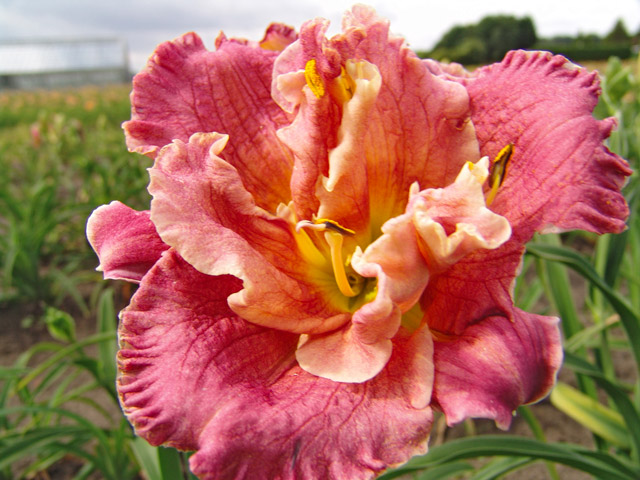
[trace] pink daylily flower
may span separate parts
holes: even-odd
[[[526,243],[535,233],[583,229],[599,233],[623,231],[628,210],[620,189],[630,171],[626,162],[602,145],[616,123],[611,119],[599,121],[591,116],[599,93],[597,76],[545,52],[510,52],[502,62],[469,73],[460,68],[420,60],[373,10],[358,5],[344,15],[342,34],[326,38],[327,22],[318,18],[302,25],[299,34],[284,25],[272,24],[261,43],[218,37],[215,52],[209,52],[193,32],[159,46],[133,84],[131,120],[124,125],[129,148],[154,158],[149,190],[153,197],[150,212],[136,212],[117,202],[95,210],[86,229],[106,277],[141,283],[129,306],[121,313],[118,389],[123,409],[138,433],[152,444],[196,451],[189,465],[203,479],[369,478],[426,450],[434,410],[443,411],[450,425],[469,417],[487,417],[506,429],[517,406],[539,400],[551,390],[562,358],[558,319],[525,313],[514,306],[511,292]]]

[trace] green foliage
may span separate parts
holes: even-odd
[[[579,34],[575,37],[567,36],[541,40],[535,44],[534,48],[540,50],[546,50],[554,53],[563,55],[575,62],[594,60],[603,60],[613,56],[624,59],[632,57],[632,38],[627,32],[626,28],[622,20],[618,20],[612,30],[605,37],[601,38],[595,34]]]
[[[456,25],[446,32],[431,51],[420,51],[417,55],[443,61],[460,63],[466,65],[478,65],[500,61],[509,50],[524,49],[543,50],[562,55],[575,62],[591,60],[605,60],[613,56],[624,59],[631,58],[633,39],[628,33],[622,20],[618,20],[612,30],[603,39],[595,34],[587,34],[581,33],[574,37],[566,35],[543,39],[538,39],[533,21],[529,17],[517,18],[512,16],[499,15],[484,17],[479,23],[468,25]]]
[[[68,313],[52,307],[47,307],[44,316],[44,321],[51,336],[56,339],[65,342],[72,342],[76,340],[75,329],[75,323],[72,317]]]
[[[542,41],[534,45],[535,50],[542,50],[549,51],[555,54],[562,55],[574,62],[588,61],[605,59],[614,56],[624,59],[630,58],[632,54],[632,50],[630,45],[626,45],[603,43],[582,44],[578,43],[559,43],[547,41]]]
[[[112,291],[108,289],[100,295],[97,323],[98,333],[80,340],[74,340],[72,322],[65,313],[49,308],[45,317],[64,344],[44,342],[35,345],[20,356],[12,368],[0,368],[0,459],[0,479],[25,478],[47,468],[64,458],[76,458],[82,466],[75,478],[85,478],[90,474],[109,480],[126,480],[135,478],[142,471],[146,478],[160,480],[191,478],[184,468],[186,456],[172,449],[154,448],[135,436],[131,428],[119,412],[119,405],[116,390],[115,354],[117,347],[115,331],[115,311]],[[73,412],[81,404],[86,412],[82,415]]]
[[[467,64],[479,64],[500,61],[509,50],[530,48],[536,42],[536,34],[534,25],[530,17],[518,18],[511,16],[500,15],[484,17],[478,24],[463,26],[455,26],[448,31],[436,45],[433,51],[429,52],[427,56],[439,60],[444,60]]]
[[[148,209],[149,197],[146,191],[148,159],[127,152],[120,124],[129,117],[128,85],[100,89],[39,92],[0,92],[0,209],[0,319],[7,304],[28,305],[56,341],[38,343],[22,354],[13,365],[0,367],[0,479],[46,478],[48,469],[62,460],[78,465],[74,478],[135,479],[141,474],[150,479],[147,469],[158,472],[157,479],[189,478],[184,469],[186,456],[171,449],[157,449],[148,445],[146,462],[140,462],[138,441],[121,413],[115,387],[117,342],[115,333],[117,322],[113,290],[105,289],[101,275],[95,271],[97,261],[85,238],[85,225],[90,212],[99,205],[118,199],[137,209]],[[77,338],[76,322],[70,311],[95,318],[98,331],[94,336]]]
[[[604,38],[605,42],[612,43],[629,44],[631,40],[631,37],[628,32],[623,20],[619,18],[612,29]]]
[[[98,277],[95,272],[96,260],[85,239],[84,231],[87,217],[98,206],[116,199],[138,208],[148,208],[149,197],[145,190],[147,179],[145,168],[150,165],[143,157],[129,153],[126,149],[120,124],[128,117],[128,87],[113,87],[103,90],[89,89],[65,92],[10,92],[0,93],[0,183],[0,304],[28,302],[36,306],[40,315],[49,306],[59,307],[70,300],[84,315],[89,311],[82,292],[83,285],[93,284]]]

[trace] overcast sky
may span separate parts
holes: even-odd
[[[257,40],[261,39],[265,27],[272,21],[281,21],[297,27],[305,20],[318,16],[331,19],[333,32],[337,31],[342,13],[354,2],[334,0],[103,0],[0,0],[0,40],[34,38],[50,38],[115,37],[122,38],[129,44],[131,68],[140,69],[157,44],[191,30],[198,32],[210,49],[219,31],[223,30],[230,37],[241,37]],[[558,34],[596,33],[601,35],[608,32],[618,18],[622,18],[630,32],[635,33],[640,29],[640,0],[439,0],[372,0],[366,3],[375,7],[380,14],[390,19],[392,31],[403,36],[414,49],[429,49],[452,25],[474,23],[489,14],[528,15],[533,18],[539,36],[547,37]]]

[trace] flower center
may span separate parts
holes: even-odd
[[[296,228],[297,233],[304,228],[322,232],[324,233],[324,239],[329,247],[332,267],[336,283],[341,293],[347,297],[355,297],[361,292],[364,284],[364,279],[353,270],[350,265],[350,255],[345,263],[343,259],[343,246],[344,236],[353,236],[355,232],[338,224],[337,222],[327,219],[320,218],[312,221],[304,220],[297,223]]]

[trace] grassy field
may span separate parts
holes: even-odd
[[[148,208],[147,181],[145,169],[151,164],[145,157],[129,153],[126,149],[120,124],[129,117],[128,85],[101,88],[92,88],[64,91],[0,92],[0,168],[3,173],[0,179],[0,204],[3,213],[0,225],[0,303],[25,302],[38,306],[38,314],[47,306],[58,306],[71,298],[85,314],[89,309],[78,288],[80,284],[98,281],[97,275],[92,271],[96,261],[85,240],[84,230],[87,217],[95,207],[117,199],[138,208]]]

